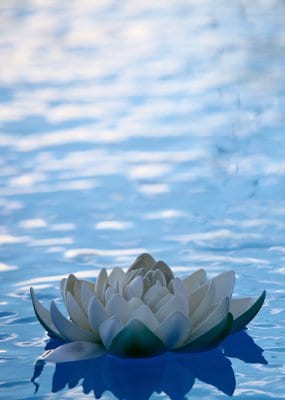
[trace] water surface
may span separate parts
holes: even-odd
[[[0,3],[0,382],[0,399],[57,399],[114,398],[171,399],[197,398],[272,399],[285,398],[284,360],[285,284],[285,191],[284,76],[285,58],[284,3],[279,1],[167,1],[66,1],[14,0]],[[43,352],[47,338],[33,314],[28,287],[33,286],[45,304],[55,298],[59,300],[58,281],[68,273],[94,278],[101,267],[126,267],[143,251],[151,252],[156,258],[165,260],[180,277],[202,266],[210,276],[233,268],[237,273],[236,295],[257,295],[267,288],[268,298],[262,312],[249,326],[246,334],[232,338],[213,352],[191,358],[165,357],[132,366],[133,376],[127,363],[113,358],[91,362],[70,370],[69,366],[46,366],[37,380],[39,388],[31,383],[36,358]],[[95,380],[93,372],[106,370],[104,384]],[[139,386],[137,376],[149,384]],[[163,376],[155,373],[165,367]]]

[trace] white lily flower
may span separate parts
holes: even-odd
[[[233,271],[225,272],[208,281],[205,270],[200,269],[184,279],[177,278],[163,261],[156,262],[150,254],[141,254],[126,273],[120,268],[114,268],[108,277],[106,269],[102,269],[95,283],[78,279],[72,274],[61,282],[62,295],[69,315],[67,319],[60,311],[53,301],[48,311],[36,297],[32,287],[31,295],[36,316],[49,335],[70,342],[48,353],[43,357],[48,361],[62,362],[100,356],[106,352],[123,357],[144,357],[156,355],[166,351],[191,352],[205,350],[216,345],[229,334],[245,327],[255,316],[262,306],[266,295],[265,291],[257,298],[231,298],[236,277]]]

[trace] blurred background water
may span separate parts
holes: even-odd
[[[74,399],[93,398],[94,382],[88,373],[101,371],[101,364],[78,366],[73,371],[47,366],[40,377],[38,392],[31,382],[36,358],[43,352],[47,338],[35,318],[29,296],[29,288],[32,284],[45,304],[59,296],[58,282],[67,273],[75,273],[80,277],[95,277],[101,267],[128,266],[142,251],[149,251],[157,258],[165,260],[180,277],[198,267],[204,267],[210,275],[233,268],[237,273],[236,295],[257,296],[265,288],[268,293],[266,305],[248,329],[249,338],[240,338],[225,346],[211,364],[212,357],[168,361],[167,381],[178,382],[174,394],[161,384],[149,385],[151,399],[225,398],[234,391],[234,399],[285,399],[285,285],[285,134],[284,130],[285,82],[285,2],[275,0],[234,1],[184,0],[155,1],[69,0],[0,0],[0,359],[0,399]],[[119,376],[109,384],[105,382],[102,399],[124,398],[139,399],[140,386],[129,387],[131,395],[115,391],[114,382],[130,382],[134,377]],[[106,368],[107,377],[123,369],[114,359]],[[141,382],[150,382],[150,377],[139,370]],[[176,369],[177,362],[184,365],[184,373]],[[154,363],[153,372],[166,363]],[[231,390],[224,388],[225,382],[231,382]],[[252,348],[246,355],[246,342]]]

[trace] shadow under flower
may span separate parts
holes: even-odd
[[[227,357],[237,358],[247,363],[255,363],[268,364],[262,354],[263,351],[244,330],[228,337],[219,347],[209,351],[189,354],[171,353],[165,353],[159,357],[143,359],[123,359],[108,355],[90,360],[56,364],[52,385],[52,392],[57,392],[67,387],[71,389],[81,383],[84,394],[94,393],[94,397],[100,399],[105,391],[110,391],[117,399],[134,400],[148,400],[154,392],[159,393],[163,392],[173,400],[184,400],[186,395],[192,388],[196,379],[215,387],[220,391],[229,396],[233,395],[236,385],[235,377],[231,362]],[[36,392],[39,387],[37,380],[44,368],[44,362],[40,360],[36,364],[32,382],[36,385]],[[47,349],[54,348],[58,343],[53,340],[48,343]]]

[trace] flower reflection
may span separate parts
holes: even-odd
[[[188,354],[166,353],[158,357],[145,359],[123,359],[108,355],[90,360],[56,364],[56,368],[53,376],[52,389],[54,393],[63,390],[66,386],[70,389],[82,384],[83,393],[88,394],[93,392],[95,398],[100,399],[106,391],[110,391],[117,399],[134,400],[148,400],[154,392],[159,393],[163,392],[171,399],[175,400],[184,399],[186,394],[192,389],[196,379],[208,384],[229,396],[233,395],[236,385],[235,377],[231,362],[228,357],[238,358],[248,363],[268,364],[266,360],[262,355],[263,351],[244,330],[228,337],[219,348],[204,352]],[[32,381],[38,391],[39,385],[36,380],[42,373],[44,366],[44,360],[39,360],[36,364]],[[52,339],[47,345],[47,349],[54,347],[59,343]]]

